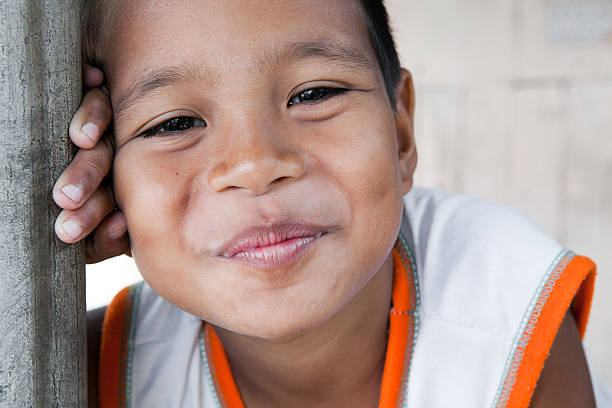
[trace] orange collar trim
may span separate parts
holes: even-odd
[[[380,393],[379,408],[393,408],[405,406],[407,395],[409,373],[413,349],[418,332],[419,322],[420,298],[416,264],[405,239],[401,232],[393,249],[394,267],[394,277],[392,295],[393,306],[390,312],[389,321],[389,335],[383,376]],[[210,325],[204,323],[200,336],[200,348],[202,361],[206,370],[208,382],[218,406],[225,408],[241,408],[245,407],[232,374],[229,362],[220,340]]]

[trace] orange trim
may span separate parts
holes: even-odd
[[[212,358],[211,367],[211,371],[218,387],[218,396],[221,401],[223,406],[229,408],[245,408],[243,403],[232,373],[227,356],[220,340],[211,326],[207,325],[205,329],[208,333],[209,344]]]
[[[393,310],[400,312],[406,312],[412,310],[411,293],[411,286],[407,275],[413,273],[413,266],[408,264],[408,270],[406,270],[403,262],[397,249],[393,248],[394,272],[394,277],[392,293]]]
[[[406,359],[399,356],[404,357],[407,347],[408,336],[407,335],[411,322],[411,316],[406,313],[410,308],[410,286],[407,278],[407,274],[402,261],[396,249],[393,250],[394,266],[394,277],[392,297],[393,301],[393,308],[390,314],[389,325],[389,335],[382,383],[380,393],[379,408],[395,408],[398,404],[402,387],[402,382]]]
[[[407,265],[407,271],[397,249],[393,249],[394,265],[394,276],[392,298],[394,306],[390,313],[389,332],[385,363],[379,402],[379,408],[395,408],[406,396],[402,394],[402,385],[407,375],[406,365],[410,363],[409,346],[409,342],[413,342],[414,334],[414,319],[411,300],[415,295],[407,273],[413,273],[413,265]],[[211,325],[205,325],[204,337],[210,357],[210,368],[221,404],[226,408],[245,408],[231,370],[231,368],[222,344]]]
[[[520,364],[508,399],[507,408],[523,408],[529,405],[538,379],[562,321],[574,298],[576,298],[574,310],[581,333],[584,333],[589,310],[588,304],[592,295],[595,267],[594,263],[587,258],[577,256],[569,261],[567,255],[552,273],[547,282],[535,306],[523,335],[527,342],[522,357],[515,354],[515,359],[519,358]]]
[[[130,287],[126,287],[115,296],[106,311],[102,331],[100,351],[99,376],[99,399],[101,408],[113,408],[125,406],[125,398],[124,385],[121,380],[123,378],[122,371],[122,367],[124,348],[125,322],[126,313],[131,306],[129,301]]]
[[[578,327],[581,338],[584,338],[590,313],[596,277],[596,266],[590,259],[578,256],[575,261],[585,265],[582,268],[590,271],[588,275],[582,284],[572,304],[572,312]]]

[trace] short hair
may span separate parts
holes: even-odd
[[[392,108],[396,111],[396,88],[400,79],[401,69],[398,55],[389,21],[388,14],[383,0],[360,0],[361,5],[364,12],[370,41],[377,58],[384,82],[387,95]],[[104,47],[107,43],[109,32],[108,27],[112,27],[112,19],[116,14],[119,1],[83,0],[82,25],[82,45],[84,62],[103,69],[103,57]]]
[[[400,79],[401,71],[401,67],[398,54],[389,21],[388,13],[384,4],[384,0],[360,0],[365,16],[368,27],[368,31],[371,43],[377,58],[378,63],[381,70],[387,94],[393,110],[396,110],[396,89]]]

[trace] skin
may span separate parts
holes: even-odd
[[[152,8],[148,2],[127,3],[111,40],[116,45],[108,56],[107,82],[115,108],[128,98],[113,122],[116,148],[113,177],[117,203],[127,218],[132,253],[141,273],[154,290],[170,302],[216,326],[233,366],[234,374],[248,406],[370,407],[376,405],[383,366],[392,273],[391,249],[399,231],[403,195],[410,190],[416,159],[409,120],[395,120],[358,6],[324,0],[275,3],[275,7],[253,6],[253,2],[235,1],[211,4],[204,2],[166,2]],[[265,271],[217,257],[219,246],[249,226],[285,221],[322,225],[327,234],[316,240],[300,259],[289,265]],[[364,56],[370,63],[357,65],[319,56],[306,58],[284,53],[294,42],[333,41]],[[128,93],[141,76],[178,64],[190,64],[192,74],[135,100]],[[138,134],[174,116],[191,116],[205,120],[208,126],[145,138]],[[347,92],[312,103],[287,104],[292,98],[306,89],[339,86]],[[412,84],[405,74],[404,93],[412,95]]]
[[[242,0],[213,5],[196,1],[180,7],[171,1],[156,7],[131,2],[121,14],[139,17],[121,19],[111,43],[131,45],[114,47],[107,60],[111,68],[107,73],[113,104],[120,100],[142,74],[183,63],[193,64],[193,70],[206,72],[166,86],[135,101],[115,117],[114,130],[117,149],[114,165],[115,198],[127,218],[133,256],[148,284],[170,302],[210,322],[241,334],[270,339],[291,337],[328,320],[351,301],[377,273],[388,258],[399,229],[403,195],[411,186],[413,165],[399,162],[413,160],[414,150],[400,151],[413,145],[410,132],[398,132],[364,24],[360,24],[359,8],[336,2],[327,15],[309,1],[285,3],[276,7],[250,6]],[[297,263],[264,272],[217,256],[220,245],[250,226],[288,221],[322,225],[326,232]],[[362,68],[323,58],[261,57],[296,41],[315,41],[334,40],[367,56],[372,63]],[[187,115],[204,119],[209,126],[144,138],[138,133],[173,117]],[[323,86],[340,86],[348,92],[312,103],[289,106],[287,101],[302,90]],[[309,26],[334,26],[313,33]],[[164,21],[171,9],[176,17],[170,22]],[[331,267],[329,259],[342,259]],[[294,19],[303,21],[296,29]]]
[[[580,336],[572,312],[568,311],[559,329],[550,351],[550,355],[546,361],[531,402],[531,407],[592,408],[596,407],[591,380]]]
[[[55,222],[55,231],[59,238],[68,243],[73,243],[85,239],[86,257],[88,263],[94,263],[129,251],[129,242],[125,218],[120,211],[114,211],[115,199],[108,183],[103,182],[110,170],[114,154],[114,149],[111,138],[103,133],[111,122],[112,114],[108,93],[100,87],[104,78],[101,71],[86,65],[83,68],[83,84],[85,91],[85,96],[69,127],[70,138],[80,149],[71,164],[62,174],[54,186],[53,197],[56,203],[63,209]],[[64,228],[66,221],[74,228]],[[68,234],[69,229],[73,234]]]
[[[164,2],[152,8],[143,2],[130,2],[122,11],[107,60],[107,84],[115,106],[142,73],[189,61],[199,73],[130,102],[114,120],[116,154],[113,171],[116,200],[124,215],[112,211],[115,204],[108,188],[98,186],[111,165],[112,145],[87,138],[80,129],[84,123],[94,123],[102,131],[109,123],[107,95],[99,90],[89,92],[71,127],[71,137],[85,147],[57,183],[54,198],[65,209],[55,226],[60,238],[66,238],[63,222],[69,219],[81,220],[82,233],[67,241],[82,239],[94,229],[96,220],[104,219],[88,245],[91,260],[126,251],[125,222],[129,228],[132,252],[141,272],[153,288],[167,300],[215,325],[231,362],[234,375],[247,406],[376,407],[383,366],[392,272],[390,253],[401,219],[401,196],[410,190],[416,161],[412,130],[414,95],[411,77],[405,71],[398,86],[398,110],[392,112],[377,65],[351,67],[322,58],[260,58],[280,43],[332,37],[376,62],[359,9],[342,1],[308,1],[274,2],[274,7],[253,7],[251,2],[233,0],[211,5],[204,2]],[[247,225],[288,219],[323,224],[329,233],[315,242],[298,262],[267,272],[218,258],[215,248]],[[580,376],[551,374],[545,369],[541,378],[542,390],[555,389],[532,406],[566,406],[568,388],[558,389],[558,384],[582,384],[589,391],[588,372]],[[191,116],[205,120],[208,126],[143,139],[141,132],[175,116]],[[291,97],[309,87],[341,86],[351,90],[315,103],[286,106]],[[575,367],[586,366],[575,324],[563,323],[568,336],[557,336],[563,352],[573,353]],[[62,189],[66,184],[81,186],[81,200],[71,201]],[[554,345],[549,362],[563,358]]]

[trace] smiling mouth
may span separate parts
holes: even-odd
[[[303,224],[276,224],[262,227],[257,226],[248,228],[225,244],[220,252],[220,256],[226,259],[262,269],[271,269],[291,264],[301,257],[315,241],[327,234],[323,227]]]

